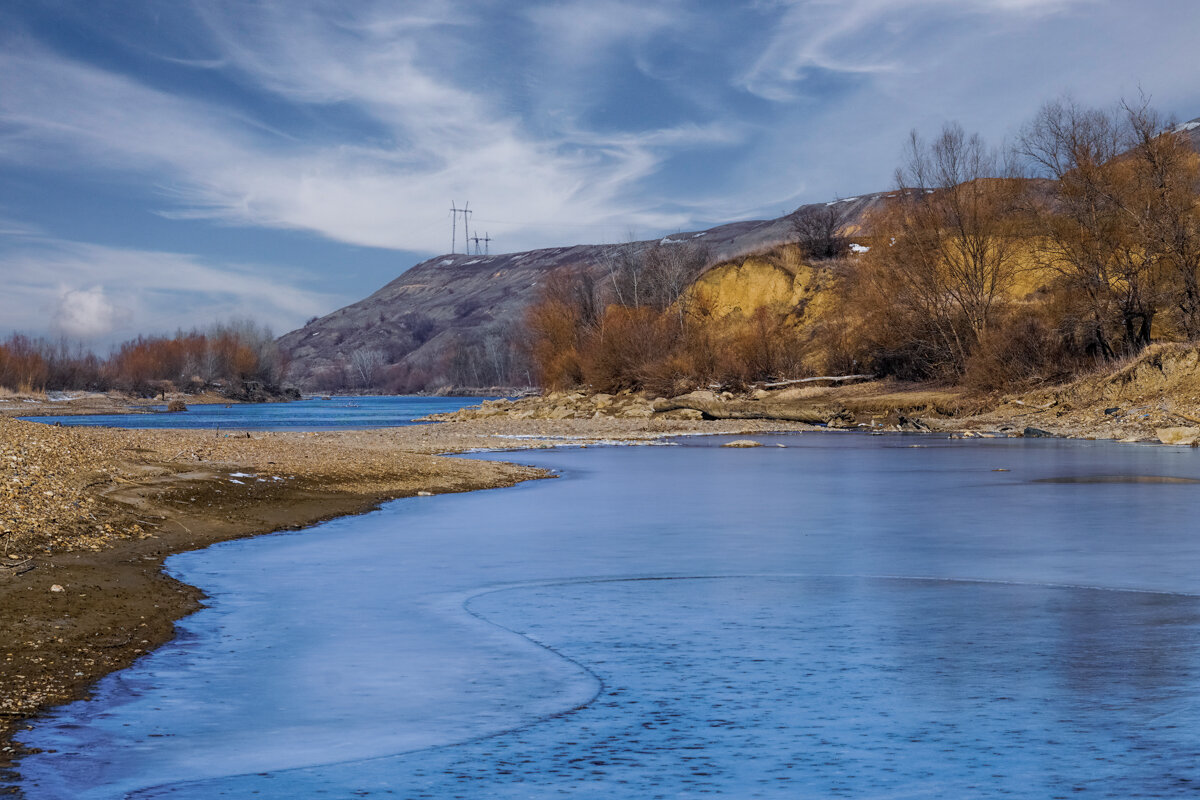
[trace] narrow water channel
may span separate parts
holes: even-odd
[[[29,798],[400,797],[408,798],[959,797],[1191,797],[1200,788],[1200,524],[1200,461],[1192,449],[1049,440],[958,441],[931,437],[807,434],[762,438],[768,447],[733,451],[708,438],[680,439],[678,446],[568,450],[503,456],[555,468],[562,477],[503,490],[397,501],[370,515],[337,520],[308,530],[228,543],[170,559],[172,573],[210,593],[210,607],[182,622],[179,639],[101,683],[93,697],[49,715],[23,741],[46,751],[23,761],[24,789]]]

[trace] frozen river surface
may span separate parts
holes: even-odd
[[[720,449],[714,440],[690,439],[675,447],[586,449],[516,456],[561,471],[562,477],[504,490],[398,501],[371,515],[341,519],[309,530],[228,543],[170,559],[172,573],[211,594],[211,607],[181,622],[179,639],[100,684],[92,701],[72,704],[42,721],[24,740],[46,751],[23,761],[29,798],[460,798],[744,798],[1195,797],[1200,790],[1200,524],[1200,459],[1192,449],[1040,440],[953,441],[935,438],[816,434],[762,439],[786,448]]]

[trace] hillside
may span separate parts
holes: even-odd
[[[736,222],[704,230],[671,234],[663,239],[620,244],[580,245],[497,255],[442,255],[417,264],[367,298],[337,310],[279,338],[278,342],[289,363],[287,381],[309,391],[380,389],[393,392],[530,384],[521,346],[523,316],[553,272],[570,270],[587,274],[599,286],[606,282],[624,253],[644,254],[656,246],[687,248],[701,254],[689,262],[686,282],[707,293],[719,313],[781,303],[802,313],[813,302],[818,309],[824,305],[819,277],[801,263],[775,263],[769,258],[750,258],[797,238],[793,224],[797,216],[830,204],[811,204],[778,219]],[[864,218],[891,194],[882,192],[838,201],[844,233],[865,237]],[[1042,276],[1027,264],[1010,292],[1015,301],[1042,287]],[[1200,150],[1200,118],[1176,126]],[[1037,193],[1053,194],[1054,181],[1039,179],[1028,184]]]
[[[419,263],[365,299],[335,311],[279,338],[278,343],[290,361],[288,381],[308,391],[333,391],[373,385],[395,391],[430,390],[448,386],[479,386],[529,383],[523,374],[516,374],[510,351],[515,329],[548,274],[563,268],[585,269],[597,282],[608,276],[608,265],[626,246],[640,251],[658,244],[698,243],[706,246],[706,267],[766,250],[793,239],[792,219],[815,203],[775,220],[734,222],[705,230],[672,234],[660,240],[608,245],[580,245],[497,255],[443,255]],[[886,196],[884,192],[839,201],[847,226],[854,226]]]

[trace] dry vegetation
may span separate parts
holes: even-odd
[[[270,331],[246,321],[213,326],[205,331],[180,332],[171,337],[139,337],[117,346],[106,359],[76,343],[30,338],[16,333],[0,344],[0,390],[31,395],[49,390],[119,391],[136,396],[148,397],[178,390],[194,394],[215,388],[232,397],[240,395],[250,399],[266,390],[268,394],[277,386],[284,367]]]
[[[796,216],[796,245],[705,271],[705,254],[687,243],[669,243],[615,260],[604,283],[566,272],[548,283],[527,318],[532,363],[542,384],[556,389],[584,384],[604,393],[637,388],[668,396],[704,387],[740,389],[752,383],[824,374],[866,373],[909,381],[939,381],[983,392],[1018,389],[1059,382],[1137,355],[1153,342],[1192,341],[1200,334],[1200,161],[1185,133],[1175,131],[1143,102],[1101,111],[1059,101],[1047,104],[1023,130],[1015,149],[1003,154],[951,124],[931,143],[912,135],[891,199],[867,221],[867,236],[855,237],[859,255],[846,255],[850,244],[835,203]],[[717,272],[737,279],[711,278]]]

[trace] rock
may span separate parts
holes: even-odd
[[[736,440],[723,444],[722,447],[733,448],[747,448],[762,447],[761,443],[756,440]]]
[[[1054,438],[1055,434],[1044,430],[1033,427],[1026,427],[1023,432],[1023,436],[1027,438]]]
[[[707,390],[698,390],[670,399],[677,403],[713,403],[717,402],[721,399],[713,391]]]
[[[173,413],[186,411],[188,406],[181,400],[175,399],[177,400],[171,400],[167,405],[167,411]]]
[[[689,408],[682,408],[664,412],[660,415],[665,419],[691,421],[699,421],[704,419],[703,413],[698,410]]]
[[[60,593],[64,591],[64,587],[57,584],[55,584],[50,587],[50,591],[56,593]]]
[[[426,497],[433,496],[432,492],[422,490],[417,492],[417,496]]]
[[[1161,443],[1172,445],[1195,445],[1200,439],[1200,428],[1196,427],[1171,427],[1156,429],[1155,433]]]

